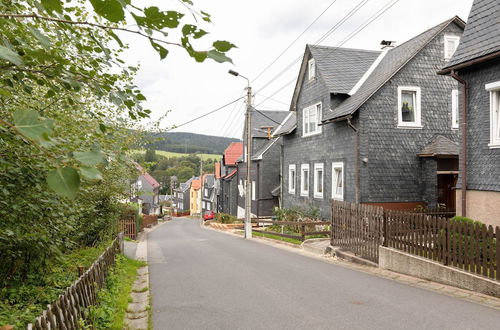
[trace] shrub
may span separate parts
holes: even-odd
[[[235,216],[229,214],[223,213],[217,213],[215,216],[215,221],[224,224],[232,224],[240,222]]]

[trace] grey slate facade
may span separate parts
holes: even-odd
[[[173,198],[173,203],[175,204],[174,209],[174,213],[182,213],[189,212],[190,208],[190,193],[191,181],[194,179],[192,178],[187,181],[183,183],[180,183],[179,187],[174,189]]]
[[[454,55],[449,62],[439,73],[453,75],[466,83],[466,87],[462,85],[460,103],[462,111],[465,109],[466,120],[461,116],[466,126],[461,125],[462,132],[466,132],[465,150],[461,150],[460,174],[457,197],[457,214],[464,215],[494,226],[500,226],[500,94],[500,0],[474,0],[462,39]],[[465,186],[467,195],[462,195]],[[462,96],[466,88],[466,99]],[[463,173],[467,174],[465,179]]]
[[[403,208],[423,204],[435,207],[438,199],[437,178],[438,158],[422,158],[418,155],[438,134],[454,142],[458,142],[458,131],[452,128],[452,92],[458,85],[453,79],[435,75],[436,69],[445,64],[444,57],[444,34],[461,36],[464,23],[457,17],[435,27],[384,54],[378,52],[348,49],[343,53],[336,53],[335,47],[329,50],[335,54],[331,61],[343,61],[343,56],[361,59],[359,64],[368,74],[362,75],[355,69],[345,66],[339,75],[352,74],[360,80],[342,80],[346,87],[335,90],[324,76],[331,73],[322,71],[323,59],[315,59],[317,66],[316,78],[310,81],[306,78],[308,74],[308,61],[317,54],[316,46],[307,46],[291,107],[296,114],[295,129],[290,132],[291,123],[283,123],[288,129],[288,133],[278,129],[273,135],[283,135],[283,160],[282,169],[284,176],[282,187],[283,207],[308,206],[319,207],[322,218],[329,218],[333,188],[333,163],[343,163],[343,194],[340,198],[346,201],[377,204],[392,208]],[[415,128],[398,127],[398,87],[404,86],[419,87],[421,100],[421,127]],[[304,108],[320,102],[322,106],[322,125],[320,134],[303,137],[303,122]],[[315,197],[313,192],[315,164],[323,164],[323,197]],[[310,188],[306,196],[301,196],[301,167],[308,163]],[[294,194],[289,192],[289,165],[296,165],[296,181]],[[356,188],[358,172],[359,189]],[[359,134],[359,150],[356,135]]]
[[[252,197],[252,203],[251,214],[258,217],[263,217],[272,216],[274,208],[279,205],[279,200],[277,195],[273,194],[273,190],[280,186],[280,166],[281,144],[281,138],[269,138],[267,131],[262,127],[270,127],[273,131],[290,114],[285,111],[264,111],[253,111],[252,116],[252,130],[251,173]],[[245,194],[244,196],[246,177],[246,163],[243,156],[241,160],[238,164],[237,181],[238,185],[238,208],[237,217],[244,217],[245,201]],[[246,142],[245,133],[242,140]],[[244,151],[247,145],[244,142]]]
[[[207,174],[203,176],[203,181],[202,188],[203,186],[202,197],[202,212],[204,213],[208,211],[212,211],[216,212],[216,185],[215,174]]]

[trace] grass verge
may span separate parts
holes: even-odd
[[[0,328],[4,325],[13,325],[17,329],[25,328],[27,324],[33,322],[46,308],[47,304],[53,303],[64,290],[74,282],[78,277],[78,266],[83,266],[86,270],[95,261],[110,244],[109,240],[96,247],[88,247],[79,249],[62,256],[57,260],[53,261],[51,266],[46,274],[30,274],[27,279],[12,281],[8,286],[0,288]]]
[[[99,305],[91,307],[89,312],[89,323],[96,329],[124,329],[124,319],[129,300],[129,296],[131,292],[133,284],[137,276],[137,269],[146,265],[145,262],[131,259],[121,255],[117,259],[115,266],[106,279],[106,287],[98,292]]]
[[[253,236],[269,238],[272,239],[286,242],[298,245],[302,244],[302,241],[295,239],[284,237],[283,237],[276,235],[266,233],[254,232],[252,234]],[[244,231],[235,231],[235,233],[242,235],[244,234]]]

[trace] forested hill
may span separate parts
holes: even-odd
[[[177,132],[172,132],[168,133],[152,133],[152,135],[156,141],[143,147],[159,150],[191,154],[196,152],[200,153],[217,154],[222,154],[231,142],[239,141],[239,139],[205,135],[193,133]]]

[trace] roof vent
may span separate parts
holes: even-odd
[[[382,46],[381,49],[392,48],[394,48],[396,45],[396,41],[382,40],[380,44]]]

